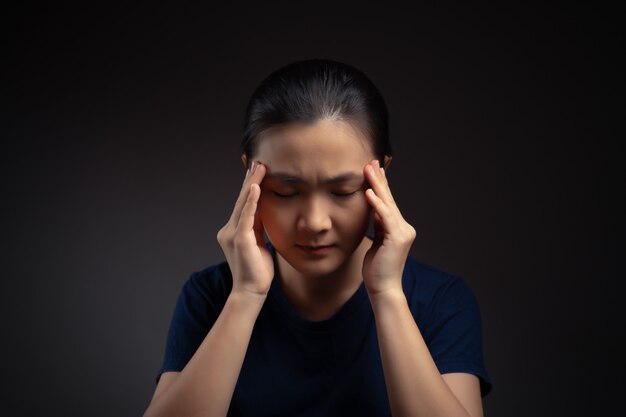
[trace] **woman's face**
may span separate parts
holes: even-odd
[[[363,174],[364,166],[375,158],[371,149],[370,141],[349,123],[341,121],[321,120],[311,125],[294,123],[267,131],[260,137],[254,159],[266,165],[267,172],[261,184],[261,194],[258,207],[258,214],[268,237],[278,253],[295,269],[305,275],[318,276],[334,272],[348,260],[362,241],[369,225],[371,210],[364,193],[368,186]]]

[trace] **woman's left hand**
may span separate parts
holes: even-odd
[[[365,176],[371,186],[365,193],[367,201],[374,208],[374,224],[375,232],[374,241],[371,247],[365,255],[363,266],[363,278],[365,286],[370,296],[389,291],[402,291],[402,275],[405,263],[411,246],[416,236],[416,231],[402,216],[392,196],[383,167],[379,167],[379,161],[375,160],[364,166]]]

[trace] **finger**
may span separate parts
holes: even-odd
[[[383,224],[382,219],[378,214],[379,213],[375,213],[374,216],[374,229],[375,237],[377,240],[381,240],[383,238],[385,229],[384,228]]]
[[[241,215],[241,211],[246,203],[250,189],[250,184],[254,183],[259,184],[261,183],[266,171],[265,167],[257,161],[253,161],[250,169],[248,170],[239,195],[230,218],[228,222],[233,222],[237,224]]]
[[[264,234],[264,227],[257,209],[257,211],[255,214],[253,229],[254,229],[256,240],[258,245],[265,245],[264,237],[263,232]]]
[[[257,183],[253,183],[249,185],[249,192],[240,216],[239,221],[237,227],[237,232],[243,232],[252,231],[254,226],[258,200],[260,195],[260,187]]]
[[[384,168],[380,167],[377,161],[373,161],[365,167],[366,175],[371,186],[377,196],[390,205],[395,205],[395,201],[392,194],[387,181],[386,176],[384,172]]]
[[[372,188],[367,189],[365,194],[368,201],[373,207],[375,211],[375,215],[379,217],[381,226],[387,231],[392,230],[395,223],[392,209],[376,194]],[[375,227],[376,225],[376,217],[375,219]]]
[[[235,221],[239,219],[241,212],[249,193],[249,187],[247,186],[248,182],[248,178],[250,173],[250,168],[246,172],[246,177],[245,177],[237,199],[230,217],[229,222]]]

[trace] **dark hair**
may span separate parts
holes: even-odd
[[[293,122],[313,123],[322,119],[340,120],[350,122],[372,140],[373,153],[382,163],[385,155],[391,155],[391,145],[389,140],[388,111],[381,93],[363,72],[349,65],[331,60],[311,59],[294,62],[278,69],[261,82],[250,98],[245,114],[243,132],[242,149],[250,163],[255,151],[259,135],[270,128]]]

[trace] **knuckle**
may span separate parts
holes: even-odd
[[[218,242],[222,243],[226,243],[230,240],[231,234],[230,229],[228,224],[224,226],[217,232],[217,238]]]

